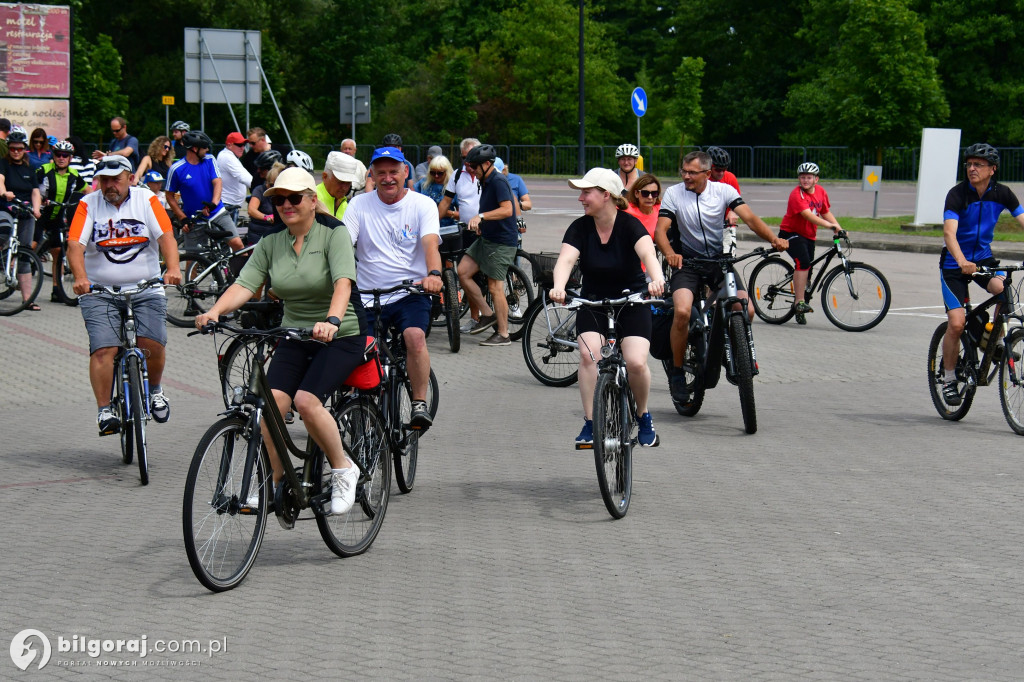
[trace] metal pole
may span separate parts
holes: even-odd
[[[642,118],[638,116],[636,117],[637,121],[637,146],[638,152],[639,154],[640,144],[640,118]]]
[[[170,138],[169,123],[169,106],[165,104],[165,136]]]
[[[879,192],[876,190],[874,193],[874,200],[873,213],[872,218],[877,219],[878,204],[879,196]]]
[[[352,107],[351,130],[351,136],[352,140],[356,140],[356,134],[355,130],[356,122],[356,87],[351,85],[351,103]]]
[[[246,41],[247,48],[252,52],[254,60],[258,67],[262,77],[263,81],[267,88],[276,112],[290,146],[294,149],[294,143],[293,143],[277,102],[262,65],[247,39]]]
[[[200,58],[199,88],[200,90],[199,98],[200,108],[200,129],[205,130],[204,88],[203,67],[203,52],[204,40],[202,34],[202,29],[199,29],[199,36]]]
[[[579,126],[578,135],[578,173],[582,176],[586,171],[585,148],[585,98],[584,75],[584,0],[579,0],[578,81],[579,102],[578,107]]]
[[[236,129],[238,129],[238,122],[232,107],[230,99],[227,94],[222,80],[219,75],[219,70],[218,70],[212,54],[205,45],[205,42],[201,42],[201,46],[206,49],[206,51],[210,58],[211,64],[213,68],[220,88],[225,101],[227,105]]]

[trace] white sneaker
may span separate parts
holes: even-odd
[[[331,470],[332,493],[331,500],[331,514],[343,514],[350,510],[354,503],[357,482],[359,475],[359,470],[357,466],[353,465],[347,468]]]

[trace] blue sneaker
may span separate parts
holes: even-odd
[[[593,421],[585,419],[583,427],[579,435],[576,437],[575,442],[576,449],[592,449],[593,445]]]
[[[637,439],[639,444],[644,447],[655,447],[659,445],[660,440],[654,429],[652,416],[648,411],[641,416],[637,417],[638,429],[638,435]]]

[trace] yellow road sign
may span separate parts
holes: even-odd
[[[173,106],[175,103],[175,96],[162,96],[162,104],[166,106]]]

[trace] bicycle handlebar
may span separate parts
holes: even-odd
[[[580,296],[571,296],[571,292],[566,292],[566,296],[567,300],[565,306],[568,310],[583,306],[590,307],[603,307],[619,305],[654,304],[655,305],[669,305],[672,303],[661,298],[652,297],[645,291],[633,292],[619,298],[613,299],[592,300],[583,298]]]
[[[994,276],[999,274],[1002,272],[1014,272],[1024,270],[1024,263],[1017,265],[998,265],[993,268],[985,266],[978,266],[976,272],[970,276]]]
[[[360,293],[377,297],[404,290],[410,293],[419,294],[428,294],[420,285],[413,284],[413,280],[405,280],[401,283],[389,288],[369,289],[361,290]]]
[[[684,256],[683,261],[684,265],[690,262],[733,265],[732,264],[757,256],[765,256],[775,252],[776,250],[764,247],[759,247],[748,253],[740,256],[732,256],[724,255],[717,257],[694,257]]]
[[[312,336],[313,329],[303,328],[279,327],[263,330],[242,328],[222,322],[214,322],[210,321],[200,329],[187,333],[189,337],[199,334],[205,335],[220,331],[238,335],[276,337],[297,341],[316,341]]]
[[[105,293],[115,296],[123,296],[136,294],[151,288],[165,285],[161,277],[156,277],[148,280],[141,280],[132,287],[118,285],[112,286],[97,284],[90,285],[90,293]]]

